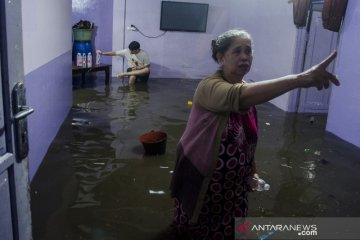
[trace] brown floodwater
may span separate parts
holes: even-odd
[[[188,102],[191,98],[199,80],[179,79],[150,79],[147,84],[139,84],[132,88],[114,78],[109,86],[105,86],[102,77],[85,82],[84,88],[74,87],[73,94],[73,107],[52,144],[31,184],[31,199],[34,240],[79,240],[115,240],[169,239],[164,232],[171,222],[173,203],[169,195],[169,184],[174,164],[176,144],[184,129],[190,109]],[[286,113],[269,104],[258,105],[260,134],[256,157],[258,172],[271,186],[270,191],[249,193],[249,216],[298,217],[360,217],[360,186],[360,150],[325,131],[326,114],[304,114]],[[153,156],[145,154],[138,136],[152,130],[159,130],[167,133],[166,154]]]

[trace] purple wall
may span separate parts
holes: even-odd
[[[72,21],[73,25],[81,20],[87,20],[94,23],[95,29],[92,43],[94,52],[94,54],[96,49],[110,51],[112,48],[112,41],[113,11],[113,0],[99,1],[91,1],[73,0],[72,9]],[[101,62],[111,64],[111,57],[107,58],[102,58]]]
[[[359,147],[360,147],[360,110],[359,106],[360,100],[360,93],[359,95],[360,83],[359,79],[360,73],[360,65],[359,61],[360,51],[359,43],[360,35],[360,1],[351,0],[348,3],[346,14],[340,40],[339,49],[339,53],[337,57],[337,62],[335,72],[339,77],[341,81],[341,86],[337,88],[333,88],[330,103],[327,126],[327,130],[337,135],[347,141]]]
[[[31,180],[41,163],[46,153],[49,146],[56,135],[62,123],[66,117],[72,105],[72,99],[71,52],[67,52],[35,70],[25,76],[25,81],[27,104],[35,109],[34,113],[28,117],[29,137],[29,145],[30,149],[29,154],[29,172],[30,178]]]

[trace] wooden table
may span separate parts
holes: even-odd
[[[85,67],[73,66],[72,68],[72,72],[73,74],[77,74],[81,73],[81,84],[84,84],[85,80],[85,77],[86,73],[92,72],[105,71],[105,84],[108,85],[110,81],[111,69],[112,65],[108,64],[96,64],[98,65],[94,65],[91,67]]]

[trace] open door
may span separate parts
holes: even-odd
[[[22,41],[21,8],[21,1],[0,1],[0,73],[0,167],[0,240],[32,240],[30,204],[29,183],[27,154],[28,150],[27,127],[27,122],[26,117],[34,110],[25,105],[25,89],[23,83],[24,79]]]
[[[323,3],[319,2],[313,2],[311,8],[311,12],[310,19],[308,27],[308,39],[306,47],[304,59],[303,70],[305,70],[318,63],[331,53],[332,51],[336,49],[338,37],[338,33],[328,30],[323,27],[322,15],[322,11]],[[327,90],[323,90],[319,91],[315,88],[301,89],[298,101],[298,112],[320,112],[327,113],[329,107],[329,103],[331,91],[331,85]],[[329,71],[333,71],[334,67],[333,62],[328,68]]]

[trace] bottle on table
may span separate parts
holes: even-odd
[[[90,51],[87,56],[87,67],[91,68],[92,66],[92,55]]]
[[[82,58],[81,53],[77,53],[76,62],[76,66],[78,66],[79,67],[83,65],[82,60]]]
[[[86,67],[87,62],[86,61],[86,55],[84,52],[82,55],[82,66],[85,67]]]

